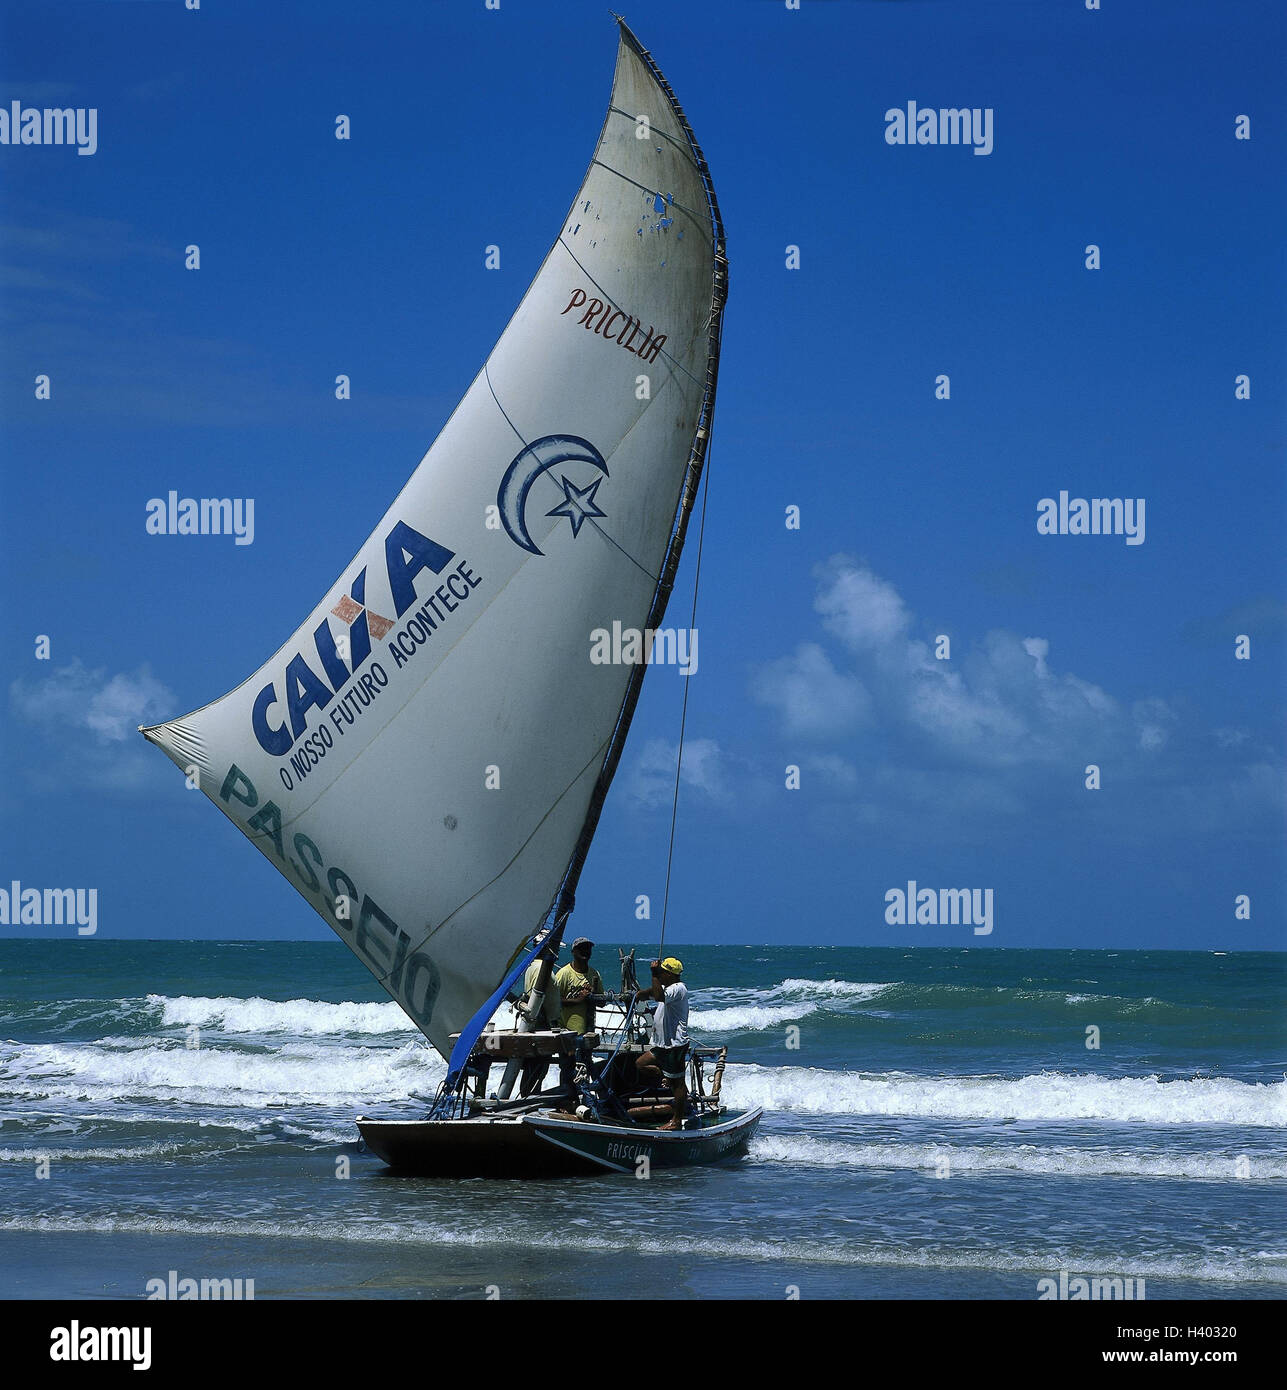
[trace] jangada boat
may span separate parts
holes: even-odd
[[[358,1120],[365,1142],[397,1170],[446,1174],[610,1171],[721,1160],[743,1152],[761,1112],[727,1116],[718,1097],[724,1054],[694,1048],[683,1129],[657,1132],[668,1095],[641,1087],[633,1067],[644,1021],[628,987],[600,1004],[614,1026],[583,1042],[567,1031],[537,1031],[521,1010],[512,1028],[487,1027],[542,952],[544,986],[622,749],[675,578],[710,443],[727,276],[723,228],[708,168],[684,113],[651,57],[621,20],[612,96],[593,158],[556,242],[479,374],[392,506],[320,604],[274,657],[229,694],[184,717],[141,730],[201,788],[327,922],[449,1063],[428,1118]],[[511,1095],[524,1059],[555,1062],[566,1082],[539,1095]],[[618,632],[636,635],[639,659],[624,658]],[[502,1061],[507,1074],[491,1097],[488,1075]]]
[[[665,1089],[640,1083],[634,1061],[647,1048],[645,1016],[636,1005],[633,952],[622,960],[622,992],[593,998],[600,1020],[606,1012],[609,1023],[582,1037],[565,1030],[532,1030],[530,1021],[541,1012],[543,971],[531,996],[519,1003],[517,1028],[465,1032],[455,1043],[448,1073],[428,1120],[357,1120],[365,1143],[395,1170],[441,1176],[544,1176],[612,1171],[650,1177],[651,1168],[715,1163],[743,1154],[762,1116],[760,1108],[726,1117],[720,1097],[727,1047],[692,1047],[686,1056],[687,1104],[679,1131],[656,1127],[674,1116],[675,1100]],[[548,1091],[511,1099],[513,1087],[525,1066],[541,1069],[555,1061],[567,1079]],[[504,1060],[504,1076],[497,1095],[486,1096],[489,1071]],[[714,1063],[708,1090],[707,1063]]]
[[[663,1090],[639,1085],[633,1060],[646,1045],[640,1036],[643,1020],[628,994],[598,999],[599,1009],[617,1009],[617,1026],[582,1038],[565,1031],[520,1031],[525,1017],[520,1010],[518,1030],[490,1029],[473,1048],[456,1086],[443,1085],[429,1119],[358,1119],[358,1126],[367,1145],[397,1171],[440,1176],[543,1176],[613,1172],[649,1176],[653,1167],[715,1163],[742,1154],[760,1119],[759,1109],[726,1118],[719,1097],[726,1048],[693,1048],[688,1058],[688,1108],[682,1130],[660,1130],[657,1123],[673,1114],[673,1099]],[[551,1060],[576,1068],[568,1083],[524,1097],[509,1098],[514,1076],[523,1064],[541,1066]],[[487,1071],[504,1059],[506,1074],[497,1095],[486,1096]],[[713,1061],[715,1070],[707,1090],[706,1064]]]

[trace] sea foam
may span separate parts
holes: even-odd
[[[915,1269],[979,1269],[1046,1274],[1053,1269],[1074,1269],[1083,1275],[1210,1280],[1231,1283],[1287,1281],[1287,1270],[1278,1254],[1266,1254],[1261,1262],[1212,1255],[1170,1257],[1118,1251],[1110,1257],[1057,1244],[1005,1249],[934,1244],[832,1243],[822,1241],[722,1238],[701,1235],[658,1237],[655,1233],[623,1230],[601,1235],[527,1230],[520,1225],[382,1221],[363,1224],[317,1218],[304,1222],[231,1217],[194,1219],[173,1216],[121,1217],[104,1212],[72,1216],[0,1216],[0,1231],[48,1233],[173,1234],[240,1239],[314,1241],[324,1246],[345,1243],[437,1247],[498,1248],[517,1247],[569,1252],[595,1251],[739,1260],[851,1266],[885,1266]]]
[[[1248,1177],[1239,1176],[1241,1154],[1193,1154],[1026,1144],[977,1146],[950,1144],[898,1143],[861,1144],[817,1139],[804,1135],[761,1134],[753,1140],[749,1156],[755,1160],[828,1168],[907,1170],[934,1172],[945,1162],[953,1175],[968,1173],[1010,1173],[1084,1178],[1110,1176],[1238,1182],[1287,1180],[1287,1158],[1258,1154],[1249,1160]]]
[[[1161,1080],[1157,1077],[1127,1078],[1046,1073],[1015,1078],[918,1076],[905,1073],[872,1074],[791,1067],[769,1068],[754,1064],[729,1064],[723,1094],[730,1104],[806,1113],[899,1115],[965,1119],[1054,1121],[1087,1120],[1159,1124],[1203,1123],[1277,1127],[1287,1126],[1287,1083],[1246,1083],[1228,1079]]]
[[[270,1053],[215,1046],[189,1049],[178,1043],[140,1045],[140,1039],[128,1038],[75,1047],[7,1044],[0,1051],[0,1097],[98,1102],[109,1100],[161,1101],[223,1106],[363,1106],[433,1091],[445,1073],[445,1064],[423,1044],[411,1043],[399,1048],[340,1047],[305,1043],[284,1044]]]
[[[162,1026],[195,1026],[230,1033],[287,1033],[297,1036],[404,1033],[415,1034],[417,1030],[395,1002],[331,1003],[301,998],[281,1002],[260,998],[166,996],[148,995],[147,1002],[160,1010]]]

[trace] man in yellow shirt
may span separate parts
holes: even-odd
[[[589,964],[594,943],[581,936],[572,943],[572,960],[555,974],[553,985],[562,1001],[562,1026],[578,1034],[594,1032],[595,1008],[589,996],[604,994],[600,973]]]

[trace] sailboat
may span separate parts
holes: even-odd
[[[690,1048],[686,1103],[642,1082],[632,1063],[645,1045],[646,1005],[635,998],[632,955],[625,960],[621,990],[596,1001],[607,1024],[590,1037],[540,1025],[542,999],[641,690],[647,663],[593,660],[597,632],[657,632],[670,596],[710,442],[727,277],[723,228],[707,164],[679,103],[651,56],[621,20],[611,99],[590,165],[557,239],[486,362],[392,506],[313,612],[268,662],[230,693],[186,716],[142,729],[231,820],[332,928],[449,1064],[426,1117],[357,1120],[365,1143],[395,1169],[428,1174],[599,1172],[723,1160],[744,1152],[761,1112],[728,1115],[719,1098],[723,1050]],[[560,1085],[525,1096],[512,1092],[524,1064],[559,1063]],[[535,988],[524,997],[519,982],[540,961]],[[488,1093],[492,1064],[504,1061],[500,1087]],[[509,1002],[514,1023],[502,1028],[495,1017]]]

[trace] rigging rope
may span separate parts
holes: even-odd
[[[669,837],[662,919],[658,950],[659,959],[663,953],[671,879],[678,801],[684,742],[689,689],[691,680],[691,674],[685,678],[681,715],[681,723],[672,801],[672,812]],[[713,443],[713,422],[710,422],[703,482],[703,491],[689,637],[696,629],[696,616],[711,464],[711,447]]]

